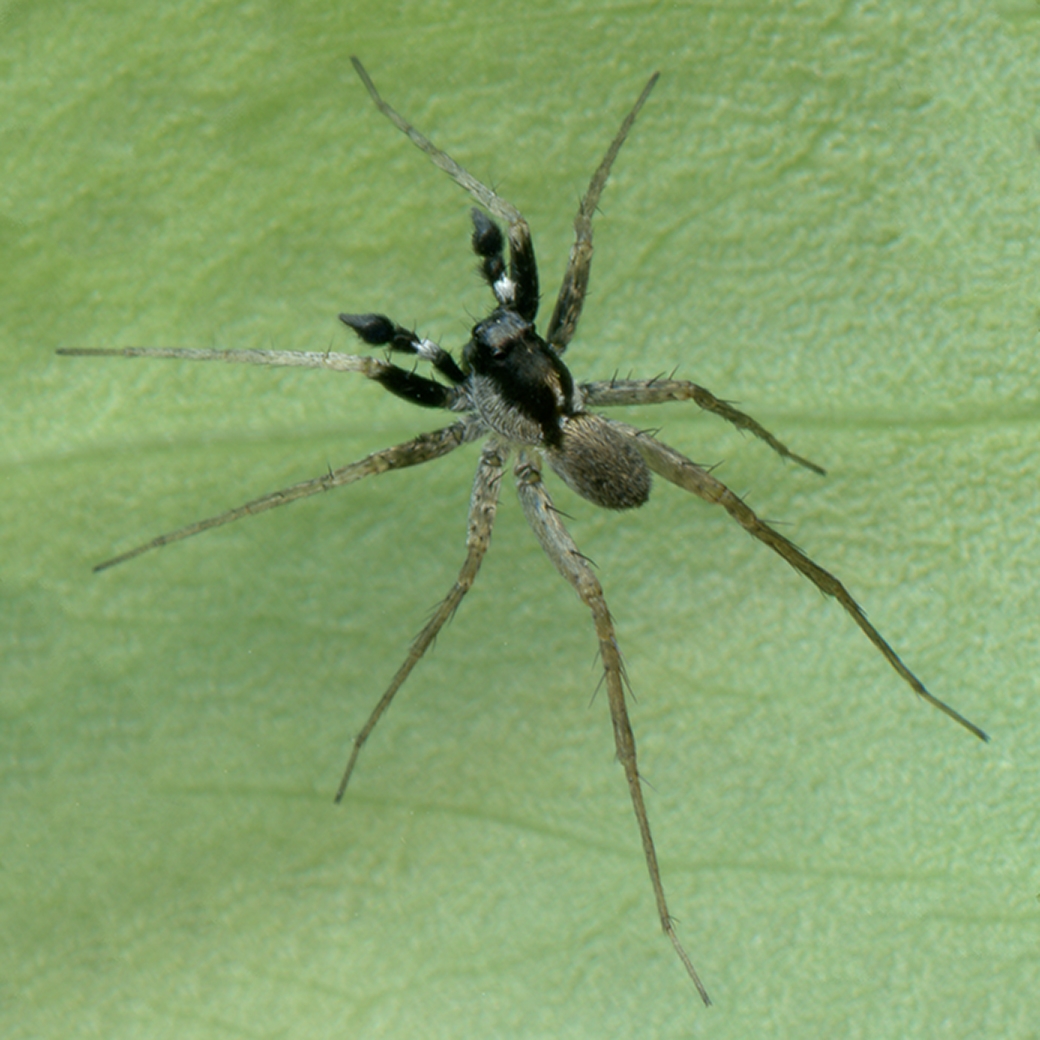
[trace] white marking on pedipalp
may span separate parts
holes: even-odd
[[[494,294],[500,303],[505,304],[511,303],[515,301],[516,291],[516,284],[508,275],[503,274],[494,282],[493,289]]]

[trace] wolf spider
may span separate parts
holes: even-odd
[[[625,696],[626,678],[611,616],[599,581],[567,530],[541,478],[544,461],[577,493],[598,507],[616,510],[633,509],[648,501],[652,472],[711,503],[721,505],[747,532],[770,548],[826,595],[835,597],[870,641],[915,693],[977,736],[988,740],[984,732],[926,689],[874,627],[841,582],[762,520],[719,479],[646,431],[589,410],[595,408],[691,401],[759,438],[781,456],[822,475],[823,469],[793,452],[750,417],[689,381],[665,379],[576,382],[561,358],[577,329],[586,294],[592,256],[592,218],[615,158],[659,76],[655,72],[629,112],[590,181],[575,218],[575,240],[557,300],[543,336],[534,328],[539,302],[538,274],[529,227],[520,212],[435,146],[383,100],[357,57],[350,60],[378,109],[484,209],[472,209],[472,246],[497,305],[475,325],[458,361],[438,345],[378,314],[340,314],[340,320],[366,344],[429,362],[443,380],[428,378],[379,358],[323,352],[158,348],[64,349],[59,354],[204,360],[359,372],[410,403],[455,413],[452,424],[374,453],[361,460],[161,536],[96,566],[96,572],[205,530],[367,477],[439,459],[462,445],[484,438],[469,507],[466,557],[456,582],[412,644],[405,660],[356,737],[334,800],[341,801],[362,747],[408,676],[471,588],[489,545],[504,470],[511,453],[516,455],[513,471],[523,512],[547,556],[592,612],[617,750],[625,774],[662,927],[706,1005],[710,997],[678,938],[667,906],[642,791]],[[508,265],[502,230],[484,211],[508,225]]]

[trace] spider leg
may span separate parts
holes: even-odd
[[[823,593],[836,599],[866,636],[892,667],[918,695],[983,741],[989,740],[985,732],[950,706],[930,693],[905,664],[873,625],[845,587],[836,577],[818,565],[790,541],[763,521],[736,495],[724,484],[674,449],[632,426],[614,422],[616,426],[630,435],[651,469],[671,482],[709,502],[721,505],[747,532],[770,548],[810,581]]]
[[[398,691],[445,624],[454,614],[462,600],[473,584],[489,545],[498,501],[502,474],[506,453],[492,437],[483,449],[473,484],[469,511],[466,558],[456,582],[412,644],[406,658],[355,739],[345,770],[335,795],[335,802],[341,802],[362,747]]]
[[[580,204],[574,224],[576,237],[569,256],[568,264],[545,338],[560,354],[565,350],[575,332],[581,313],[587,289],[593,250],[593,236],[592,219],[612,166],[637,116],[659,77],[659,73],[654,73],[624,121],[590,181],[588,189]]]
[[[93,570],[97,572],[127,561],[146,552],[197,534],[314,494],[352,483],[365,477],[424,463],[443,456],[486,432],[479,423],[463,420],[439,430],[423,434],[406,442],[373,453],[358,461],[314,478],[268,494],[222,513],[159,536],[137,547],[96,565]]]
[[[599,643],[618,758],[623,766],[640,834],[661,924],[706,1005],[711,1002],[691,960],[678,939],[667,905],[639,777],[634,736],[628,716],[624,693],[624,671],[613,624],[600,583],[563,524],[541,479],[540,465],[534,454],[523,452],[515,467],[518,491],[525,515],[544,550],[557,569],[572,585],[592,613]]]
[[[369,357],[328,352],[263,350],[227,350],[151,347],[128,347],[124,348],[65,348],[57,350],[57,354],[67,356],[99,356],[142,357],[252,364],[279,367],[286,366],[360,372],[397,396],[419,405],[451,409],[465,397],[456,387],[448,387],[385,361]],[[421,353],[443,371],[436,357]],[[341,316],[363,318],[380,316]],[[450,356],[441,351],[450,361]]]
[[[648,380],[611,380],[580,384],[587,405],[593,407],[644,405],[691,400],[704,410],[716,414],[739,429],[747,431],[762,440],[778,454],[820,475],[826,475],[826,471],[815,463],[793,452],[754,419],[696,384],[684,380],[652,379]]]
[[[351,62],[377,108],[440,168],[494,216],[509,224],[510,270],[510,286],[503,285],[503,290],[512,293],[512,305],[526,320],[534,320],[538,304],[538,280],[533,246],[528,225],[518,210],[473,176],[446,153],[439,149],[386,102],[381,96],[358,58],[352,55]]]

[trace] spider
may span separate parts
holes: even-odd
[[[363,746],[405,681],[472,586],[489,545],[504,470],[511,456],[518,495],[526,517],[546,555],[590,610],[596,631],[617,754],[625,774],[661,925],[706,1006],[712,1002],[678,936],[666,900],[645,804],[625,695],[626,675],[602,586],[565,526],[542,479],[545,462],[583,499],[608,510],[629,510],[648,501],[652,473],[725,510],[743,529],[774,551],[825,594],[836,599],[879,652],[918,695],[984,741],[987,734],[925,688],[876,629],[840,581],[765,522],[715,476],[651,434],[590,409],[690,401],[758,437],[781,456],[822,475],[822,468],[792,451],[749,416],[691,382],[667,378],[576,383],[562,357],[576,331],[585,300],[593,252],[592,219],[613,163],[659,76],[651,76],[594,172],[575,219],[575,239],[554,308],[543,335],[535,331],[540,289],[530,229],[519,211],[441,151],[384,101],[356,56],[352,64],[378,110],[483,207],[472,209],[472,247],[496,304],[487,317],[475,324],[458,362],[448,352],[381,314],[341,314],[339,319],[367,345],[386,348],[386,359],[326,352],[160,348],[64,349],[66,355],[170,358],[313,368],[360,373],[412,404],[449,411],[456,418],[447,426],[373,453],[361,460],[158,537],[95,566],[95,572],[211,528],[373,475],[437,460],[465,444],[483,439],[471,496],[465,558],[456,582],[414,641],[404,661],[355,738],[335,799],[341,801]],[[429,363],[441,379],[431,379],[389,361],[395,352]],[[492,216],[507,225],[506,237]]]

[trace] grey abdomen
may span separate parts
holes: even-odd
[[[594,413],[582,413],[565,421],[561,448],[546,449],[546,455],[553,469],[573,490],[592,503],[607,509],[626,509],[640,506],[648,500],[651,484],[651,472],[631,439],[613,427],[609,421]]]

